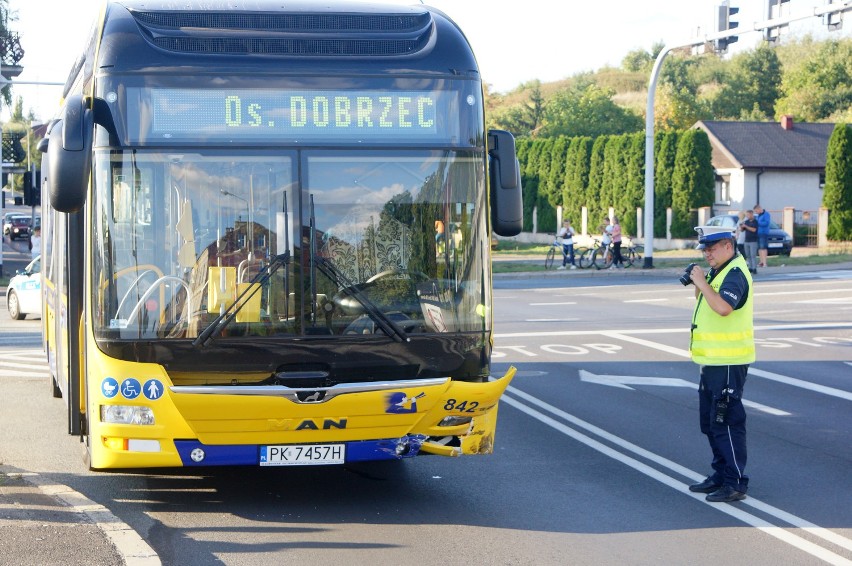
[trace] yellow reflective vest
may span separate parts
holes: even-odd
[[[724,317],[716,313],[707,303],[702,294],[699,294],[693,317],[690,350],[694,362],[703,365],[733,365],[750,364],[755,361],[755,353],[753,323],[753,289],[752,279],[746,263],[741,255],[737,255],[709,282],[712,289],[718,293],[726,276],[733,268],[738,267],[746,277],[749,287],[745,304]]]

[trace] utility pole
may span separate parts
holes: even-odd
[[[780,5],[790,0],[767,0],[767,19],[754,24],[752,29],[739,28],[738,24],[729,18],[740,10],[731,6],[729,0],[725,0],[717,8],[717,31],[700,39],[694,39],[663,47],[656,58],[649,81],[645,126],[645,199],[644,234],[645,248],[643,268],[653,268],[654,216],[654,139],[655,117],[654,112],[655,92],[659,73],[664,59],[671,51],[681,48],[691,48],[712,44],[716,49],[723,48],[737,40],[738,36],[755,31],[763,31],[765,36],[777,39],[779,30],[792,22],[814,17],[823,17],[830,30],[841,28],[843,13],[852,12],[852,0],[828,0],[824,6],[814,7],[811,13],[794,16],[780,16]]]

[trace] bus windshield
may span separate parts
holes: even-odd
[[[484,332],[488,323],[489,255],[482,150],[310,150],[277,152],[204,150],[181,147],[179,151],[144,149],[96,151],[94,163],[92,232],[94,267],[91,287],[95,338],[112,340],[195,339],[207,330],[212,340],[303,335],[401,340],[418,333]]]

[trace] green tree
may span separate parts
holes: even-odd
[[[758,48],[735,57],[731,64],[731,73],[713,101],[713,110],[716,118],[724,118],[739,119],[758,116],[760,121],[773,118],[775,114],[775,105],[780,93],[782,70],[781,63],[774,48],[763,45]]]
[[[624,136],[616,135],[605,136],[606,140],[604,152],[604,161],[603,176],[600,191],[600,202],[602,214],[600,219],[608,214],[609,207],[616,207],[616,195],[621,192],[623,185],[623,144]]]
[[[533,137],[537,135],[543,121],[545,100],[541,90],[541,82],[536,80],[521,86],[521,92],[525,93],[525,98],[522,102],[503,108],[496,108],[490,118],[497,127],[511,132],[517,137]]]
[[[590,231],[594,231],[597,224],[605,213],[601,201],[601,188],[603,184],[604,174],[605,152],[608,136],[600,136],[594,139],[591,150],[588,183],[586,194],[586,204],[588,211],[589,224]]]
[[[596,137],[601,135],[640,131],[644,125],[642,118],[634,113],[617,105],[612,99],[614,92],[610,89],[603,89],[592,83],[558,91],[546,104],[544,116],[545,120],[541,130],[541,136],[585,136]]]
[[[551,146],[550,157],[551,162],[549,171],[547,199],[553,207],[563,206],[563,197],[568,148],[569,148],[569,139],[563,136],[560,136],[554,140]]]
[[[665,84],[659,88],[655,103],[655,124],[661,131],[684,130],[690,127],[700,120],[712,118],[712,112],[709,106],[709,101],[699,98],[686,87],[682,87],[677,91],[672,84]]]
[[[657,133],[655,147],[654,228],[655,235],[664,236],[666,229],[666,209],[672,206],[672,179],[676,157],[679,138],[679,132],[672,131],[658,134]]]
[[[579,229],[582,207],[587,205],[588,200],[587,189],[589,178],[590,158],[592,146],[592,139],[588,137],[576,137],[571,139],[566,170],[565,190],[563,196],[566,217],[576,224],[576,228]]]
[[[639,48],[628,52],[626,56],[622,59],[621,66],[625,71],[632,72],[650,71],[652,64],[653,66],[654,58],[646,49]]]
[[[836,124],[828,144],[824,187],[822,205],[829,209],[829,222],[827,234],[828,239],[836,241],[852,241],[852,126],[844,123]]]
[[[626,154],[626,181],[621,201],[619,206],[621,223],[623,231],[628,234],[637,234],[637,218],[635,213],[638,206],[644,207],[644,191],[645,173],[644,168],[645,136],[642,132],[627,135]]]
[[[533,211],[536,207],[538,198],[539,184],[539,162],[543,143],[539,140],[531,140],[528,144],[528,149],[525,153],[526,161],[522,169],[523,222],[523,231],[532,232],[533,226]]]
[[[694,237],[695,211],[700,207],[712,205],[714,197],[714,176],[711,160],[711,146],[706,132],[692,128],[682,134],[678,146],[672,180],[672,205],[673,211],[672,236],[678,238]]]
[[[783,76],[781,87],[782,95],[776,106],[776,116],[790,114],[801,120],[808,121],[817,121],[830,119],[836,114],[847,113],[852,105],[852,38],[842,40],[829,40],[821,43],[813,50],[800,59],[790,63]]]

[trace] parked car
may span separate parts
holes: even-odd
[[[42,312],[40,256],[36,256],[27,266],[24,270],[20,270],[10,279],[6,296],[7,308],[12,319],[21,320],[28,314],[40,317]]]
[[[11,240],[29,237],[31,217],[16,213],[7,213],[4,218],[3,231],[4,235],[8,235]]]
[[[768,240],[768,255],[784,255],[789,256],[793,247],[793,241],[791,236],[774,222],[771,222]],[[720,226],[735,229],[739,220],[738,214],[727,214],[712,217],[707,223],[708,226]]]

